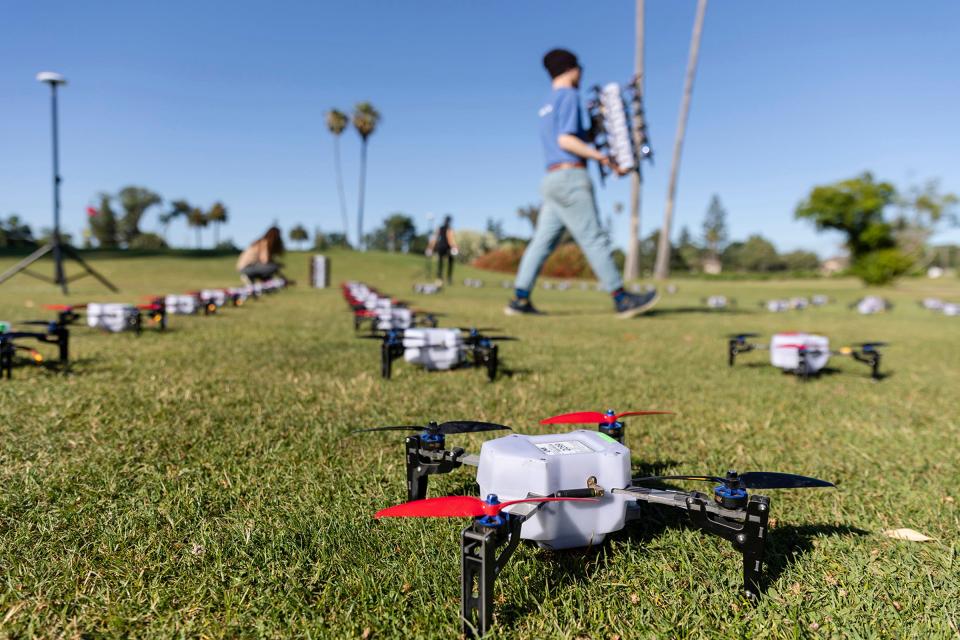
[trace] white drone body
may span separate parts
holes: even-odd
[[[787,371],[795,371],[799,369],[801,359],[799,345],[804,345],[804,357],[806,373],[816,373],[825,367],[830,357],[829,341],[827,337],[805,333],[779,333],[772,336],[770,346],[770,356],[772,365]]]
[[[708,308],[715,309],[722,309],[727,308],[729,302],[726,296],[718,295],[709,296],[706,300],[706,304]]]
[[[203,302],[209,304],[213,304],[218,307],[224,306],[226,302],[227,296],[226,292],[220,289],[205,289],[200,291],[200,297]]]
[[[449,370],[465,361],[465,347],[460,329],[450,328],[412,328],[406,330],[403,335],[404,359],[408,362],[420,365],[429,370]]]
[[[376,309],[376,315],[377,319],[376,324],[376,329],[384,331],[391,330],[405,330],[409,329],[413,326],[414,318],[414,314],[410,309],[403,307],[392,307],[385,309]]]
[[[960,304],[956,303],[944,303],[944,304],[941,310],[944,315],[951,316],[960,316]]]
[[[856,310],[863,315],[868,315],[885,312],[889,309],[889,304],[884,298],[877,296],[866,296],[856,303]]]
[[[820,294],[816,294],[811,297],[811,304],[818,307],[827,305],[831,299],[826,295]]]
[[[173,315],[192,315],[197,313],[199,309],[198,303],[196,297],[189,295],[176,295],[173,294],[165,296],[164,301],[166,309],[166,313]]]
[[[608,436],[596,431],[578,430],[560,434],[530,436],[514,434],[485,442],[480,451],[477,479],[482,495],[495,494],[502,501],[526,498],[532,494],[546,496],[562,490],[586,487],[588,478],[595,478],[598,486],[609,489],[628,487],[631,483],[630,450]],[[607,534],[622,529],[626,522],[628,500],[621,494],[608,493],[597,503],[558,502],[543,505],[521,525],[521,538],[534,541],[543,548],[561,549],[599,545]],[[507,510],[516,513],[527,513],[534,510],[530,505],[515,505]]]
[[[786,311],[790,309],[790,302],[787,300],[770,300],[765,303],[765,308],[770,312],[777,313]]]
[[[136,306],[120,303],[89,303],[86,307],[86,319],[89,327],[102,329],[110,332],[117,333],[128,330],[134,330],[137,326],[140,313]]]

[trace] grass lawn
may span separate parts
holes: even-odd
[[[450,638],[459,633],[459,521],[372,521],[372,513],[405,497],[401,434],[348,435],[353,428],[460,418],[502,422],[522,433],[546,433],[538,419],[572,410],[671,409],[679,415],[633,419],[626,434],[636,467],[646,472],[720,473],[729,468],[805,473],[837,482],[838,490],[771,491],[773,525],[768,544],[769,589],[756,608],[738,599],[740,560],[727,543],[682,526],[672,513],[655,509],[595,549],[553,553],[522,544],[498,581],[496,638],[802,637],[957,637],[960,623],[960,462],[960,319],[932,314],[914,303],[925,294],[960,299],[960,281],[906,281],[884,293],[898,304],[887,316],[861,317],[846,307],[864,291],[852,280],[714,283],[681,280],[650,316],[629,321],[615,320],[605,293],[537,291],[536,303],[554,315],[541,318],[504,318],[502,276],[462,268],[457,275],[485,278],[485,289],[455,287],[435,297],[411,295],[411,284],[422,275],[422,261],[411,257],[333,253],[334,281],[360,279],[449,315],[444,325],[497,325],[523,341],[503,344],[502,359],[515,373],[490,385],[478,370],[429,374],[398,361],[391,381],[380,380],[377,343],[356,340],[338,290],[307,289],[305,254],[288,255],[298,287],[213,317],[173,317],[169,334],[111,335],[75,330],[73,375],[65,377],[25,364],[0,383],[0,637],[125,636]],[[864,366],[842,358],[831,363],[840,371],[805,384],[769,368],[748,366],[764,357],[756,353],[732,371],[726,367],[724,335],[732,331],[820,330],[836,342],[887,340],[884,382],[872,383]],[[95,262],[125,293],[105,296],[93,280],[79,280],[71,300],[118,300],[235,282],[232,258],[120,258]],[[62,301],[53,288],[20,275],[0,288],[0,320],[48,317],[39,304]],[[757,310],[760,299],[827,292],[838,301],[826,308],[775,315]],[[431,479],[430,495],[476,491],[469,469]],[[699,299],[712,292],[738,298],[739,311],[706,313]],[[936,541],[916,544],[888,539],[880,531],[900,527],[916,528]],[[449,441],[477,452],[483,434]]]

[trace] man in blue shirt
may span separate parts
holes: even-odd
[[[545,261],[558,245],[565,229],[569,231],[582,250],[603,287],[611,293],[616,313],[621,317],[633,317],[650,309],[659,298],[656,290],[638,296],[624,291],[621,276],[613,260],[609,241],[600,224],[591,179],[587,171],[587,160],[594,160],[609,167],[619,175],[627,174],[589,143],[587,134],[582,125],[578,91],[582,71],[575,54],[562,49],[554,49],[545,55],[543,62],[552,79],[552,92],[547,102],[539,111],[541,140],[544,151],[547,174],[541,184],[542,203],[533,237],[522,258],[515,283],[515,296],[504,310],[509,315],[540,315],[529,299],[537,277]]]

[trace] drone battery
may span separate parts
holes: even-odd
[[[404,358],[407,362],[418,364],[429,370],[448,370],[464,361],[464,349],[462,336],[459,329],[432,328],[413,328],[405,331],[403,336]]]
[[[516,434],[487,441],[482,445],[477,477],[482,496],[494,493],[502,501],[526,498],[531,495],[548,496],[558,491],[585,488],[589,477],[595,477],[598,485],[608,491],[595,503],[563,503],[545,504],[524,522],[521,531],[521,538],[535,541],[543,548],[560,549],[596,545],[603,541],[606,534],[624,528],[627,502],[622,495],[609,493],[609,489],[629,486],[631,482],[630,451],[611,438],[596,431],[577,430],[560,434],[529,436]],[[522,506],[508,508],[519,512]]]
[[[394,330],[405,330],[413,327],[413,313],[410,309],[401,307],[396,307],[383,311],[377,310],[377,323],[376,328],[383,331]]]
[[[193,296],[187,295],[171,295],[166,296],[164,300],[167,313],[173,315],[190,315],[198,313],[197,299]]]
[[[789,371],[797,371],[800,367],[800,351],[798,345],[804,346],[806,369],[808,373],[814,373],[825,367],[830,357],[828,337],[803,333],[780,333],[772,336],[770,346],[771,365]]]
[[[330,285],[330,265],[329,258],[323,255],[314,255],[310,257],[309,270],[309,279],[310,283],[313,288],[328,288]]]
[[[87,323],[89,327],[101,329],[115,333],[135,329],[138,323],[139,311],[135,306],[121,303],[89,303],[86,308]]]

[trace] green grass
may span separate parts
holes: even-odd
[[[489,283],[485,289],[454,288],[436,297],[408,296],[424,307],[448,313],[447,324],[497,325],[523,339],[502,349],[513,376],[488,385],[481,370],[429,374],[398,362],[393,381],[379,380],[377,345],[355,339],[338,290],[315,291],[302,286],[214,317],[173,318],[170,334],[110,335],[76,330],[74,373],[66,378],[30,365],[16,369],[14,381],[0,381],[0,636],[279,637],[403,637],[448,638],[458,634],[458,521],[372,521],[374,510],[404,499],[402,437],[384,434],[349,437],[350,429],[387,424],[465,418],[504,422],[522,433],[545,433],[537,420],[567,410],[672,408],[680,415],[631,420],[626,437],[637,468],[668,472],[721,472],[728,468],[800,472],[837,481],[838,490],[773,492],[769,591],[756,608],[738,600],[739,558],[727,543],[680,525],[671,513],[654,510],[596,549],[553,554],[523,544],[497,582],[497,638],[807,637],[956,637],[960,618],[958,411],[960,323],[918,308],[913,302],[928,293],[960,298],[960,282],[911,281],[883,293],[899,304],[888,316],[860,317],[845,307],[864,291],[853,281],[679,282],[679,293],[665,297],[652,316],[629,321],[613,319],[605,293],[538,291],[536,301],[553,317],[504,318],[501,276],[460,269]],[[733,331],[820,330],[838,342],[889,339],[885,366],[893,375],[877,385],[852,360],[835,361],[840,373],[804,384],[766,367],[726,367],[722,335]],[[121,299],[233,282],[232,258],[98,259],[95,263],[124,290],[124,296],[105,296],[92,280],[78,281],[73,301]],[[335,253],[334,281],[355,277],[406,297],[423,264],[413,257]],[[21,276],[0,287],[0,319],[18,320],[44,315],[37,305],[61,300],[53,289]],[[839,299],[831,307],[777,316],[757,311],[758,299],[818,291]],[[461,471],[431,481],[431,495],[474,490],[472,473]],[[713,314],[696,309],[708,292],[737,297],[740,312]],[[909,526],[937,539],[925,544],[890,540],[880,531]],[[305,281],[306,257],[294,253],[292,275]],[[456,443],[476,451],[484,438],[462,435]]]

